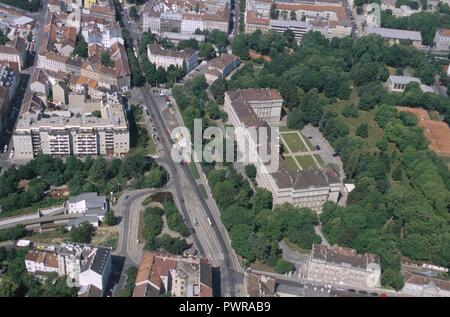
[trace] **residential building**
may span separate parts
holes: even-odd
[[[177,51],[173,50],[165,49],[159,44],[148,44],[147,54],[149,61],[154,64],[158,67],[163,67],[166,71],[170,65],[181,68],[186,67],[186,72],[188,73],[198,65],[198,60],[199,52],[195,50],[188,48],[181,51]]]
[[[401,292],[407,295],[418,297],[450,297],[450,281],[434,277],[424,275],[417,273],[407,272],[403,272],[404,280],[405,284]]]
[[[80,287],[79,294],[83,294],[89,291],[89,287],[93,286],[101,291],[104,296],[111,271],[111,250],[106,248],[74,243],[62,243],[57,251],[58,257],[59,272],[60,276],[70,276],[78,282]]]
[[[172,296],[177,297],[213,297],[212,273],[212,269],[207,259],[201,259],[189,257],[184,257],[162,253],[154,252],[144,251],[143,255],[136,278],[133,297],[156,297],[168,293]]]
[[[24,39],[20,37],[16,37],[14,40],[7,43],[3,46],[0,46],[0,61],[17,63],[19,67],[20,72],[25,65],[26,59],[26,54],[27,50],[26,49],[27,45]]]
[[[240,60],[238,56],[227,54],[222,54],[222,55],[211,60],[208,64],[208,69],[205,73],[205,77],[208,83],[210,84],[216,80],[220,78],[225,78],[235,69],[240,65]]]
[[[129,130],[123,106],[117,93],[104,95],[102,99],[97,102],[79,104],[77,108],[73,106],[55,105],[47,104],[40,98],[38,93],[29,92],[25,95],[22,107],[22,111],[13,134],[13,140],[15,151],[15,158],[24,160],[28,160],[41,153],[59,156],[75,155],[80,156],[94,156],[99,155],[116,156],[125,155],[129,151],[130,143]],[[101,112],[101,117],[92,116],[93,111]]]
[[[57,253],[53,251],[41,250],[31,250],[26,253],[25,259],[25,265],[28,272],[38,275],[44,275],[52,272],[59,273],[58,257]]]
[[[419,48],[422,47],[422,37],[420,32],[416,31],[403,30],[377,27],[365,27],[365,31],[368,35],[372,34],[376,34],[389,41],[390,45],[398,44],[402,42],[411,42],[412,46]]]
[[[363,289],[380,287],[380,280],[381,274],[380,259],[378,255],[368,253],[362,254],[357,254],[356,250],[350,248],[342,247],[335,245],[331,247],[324,245],[313,244],[310,256],[306,265],[306,278],[313,281],[321,283],[359,287]]]
[[[18,84],[20,80],[17,63],[2,62],[4,63],[0,63],[0,131],[2,131],[7,119],[8,112],[10,104],[15,95]]]
[[[434,40],[435,45],[436,49],[441,50],[450,50],[450,29],[438,29],[436,32]]]
[[[42,40],[40,44],[38,55],[38,67],[55,73],[61,72],[75,76],[85,77],[86,81],[92,80],[96,82],[96,86],[103,87],[109,89],[114,88],[121,92],[129,90],[131,86],[131,73],[126,52],[118,25],[112,21],[106,22],[106,18],[91,16],[75,15],[73,16],[64,14],[50,13],[47,19]],[[78,30],[82,31],[90,44],[88,48],[88,58],[72,57],[71,55],[76,43],[76,38]],[[110,54],[114,67],[102,65],[100,56],[104,51]]]

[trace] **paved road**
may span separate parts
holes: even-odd
[[[165,103],[163,99],[155,100],[159,97],[151,95],[149,87],[142,87],[141,92],[148,111],[152,117],[153,122],[161,141],[158,145],[160,148],[160,159],[165,161],[174,181],[176,195],[184,198],[181,202],[181,210],[188,224],[194,223],[196,219],[198,225],[194,227],[205,254],[213,265],[220,267],[222,280],[222,296],[232,296],[237,295],[236,291],[240,289],[238,280],[242,274],[242,271],[229,239],[224,233],[224,229],[219,217],[219,212],[214,204],[209,200],[203,198],[197,183],[187,165],[176,163],[170,158],[170,153],[172,141],[169,134],[171,130],[168,126],[178,126],[177,113],[174,113],[175,117],[168,117],[171,111],[165,111],[163,119],[163,108],[165,108]],[[208,223],[208,218],[212,221],[212,226]],[[214,214],[210,211],[214,209]]]

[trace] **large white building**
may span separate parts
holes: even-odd
[[[44,276],[49,273],[55,272],[60,276],[72,277],[75,286],[80,288],[78,294],[81,295],[96,289],[99,295],[104,295],[107,287],[111,271],[111,250],[106,248],[82,244],[69,243],[62,243],[58,248],[52,247],[48,247],[44,250],[37,250],[33,249],[28,252],[25,257],[25,264],[28,272],[38,276]]]
[[[450,281],[443,279],[436,278],[410,272],[403,272],[405,283],[401,292],[407,295],[418,297],[450,297]]]
[[[380,259],[378,255],[368,253],[362,254],[357,254],[356,250],[348,248],[336,246],[329,247],[325,245],[321,245],[313,244],[312,250],[307,263],[306,272],[306,278],[320,283],[339,285],[351,286],[363,288],[373,288],[380,287],[381,270],[380,263]]]
[[[161,44],[149,44],[147,50],[147,55],[150,62],[154,64],[158,67],[163,67],[166,71],[171,65],[182,68],[185,64],[187,73],[188,73],[198,65],[198,60],[199,52],[195,50],[188,48],[181,51],[176,51],[162,48]]]
[[[274,205],[290,203],[296,206],[310,208],[320,213],[323,204],[329,200],[337,202],[341,188],[341,181],[332,169],[320,170],[304,170],[293,172],[288,170],[282,157],[277,155],[279,165],[275,172],[270,165],[264,162],[256,149],[261,142],[248,128],[257,128],[266,127],[268,123],[275,126],[280,120],[282,104],[283,100],[278,91],[271,89],[245,89],[225,92],[225,100],[224,109],[227,113],[229,122],[234,126],[243,129],[235,136],[238,140],[238,149],[242,152],[248,153],[248,157],[253,159],[247,162],[256,165],[257,171],[256,178],[258,185],[272,192]],[[239,144],[245,144],[249,147],[245,149],[239,148]],[[276,157],[271,155],[272,160]]]
[[[366,27],[365,30],[366,34],[370,35],[371,34],[376,34],[380,36],[388,41],[390,45],[398,44],[402,42],[402,41],[409,42],[415,47],[419,48],[422,47],[422,37],[420,32],[407,30],[395,29],[376,27]]]
[[[117,156],[126,154],[129,150],[130,145],[128,125],[123,106],[119,100],[117,94],[105,94],[95,110],[101,112],[101,117],[97,117],[86,111],[86,105],[80,109],[70,107],[61,112],[60,106],[57,108],[45,107],[45,103],[34,93],[29,92],[24,99],[25,104],[22,108],[23,112],[18,121],[13,136],[13,140],[15,151],[15,159],[29,160],[39,153],[61,156],[73,155],[82,156],[113,155]]]
[[[111,271],[111,250],[106,248],[98,247],[74,243],[62,243],[57,252],[58,254],[59,271],[61,276],[69,276],[75,279],[79,284],[80,289],[78,294],[87,292],[90,284],[104,293],[106,289]]]

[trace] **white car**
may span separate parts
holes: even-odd
[[[14,153],[13,149],[10,153],[9,158],[12,158],[14,154]]]
[[[4,145],[3,151],[6,152],[7,152],[8,148],[8,145]]]

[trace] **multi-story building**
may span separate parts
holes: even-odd
[[[166,71],[170,65],[182,68],[186,66],[186,72],[188,73],[198,65],[198,60],[199,52],[195,50],[188,48],[181,51],[177,51],[173,50],[165,49],[159,44],[149,44],[147,50],[147,55],[150,62],[154,64],[158,67],[163,67]]]
[[[267,127],[267,123],[275,126],[280,120],[282,104],[283,100],[278,91],[271,89],[247,89],[228,92],[225,93],[225,100],[224,109],[228,115],[229,122],[236,128],[240,128],[240,132],[235,131],[235,135],[238,142],[238,150],[249,158],[248,163],[254,164],[257,168],[257,174],[256,178],[258,185],[272,192],[274,205],[289,203],[301,207],[305,207],[320,212],[323,204],[329,200],[337,202],[341,188],[341,182],[335,171],[329,168],[325,170],[301,170],[293,172],[288,169],[283,159],[278,153],[270,155],[271,160],[279,159],[275,162],[264,162],[258,152],[258,146],[262,143],[255,134],[251,132],[249,128],[255,128],[259,131],[260,127]],[[272,149],[272,142],[267,142],[270,152],[279,149]],[[270,165],[279,163],[275,171]],[[248,146],[248,148],[241,149],[239,144]],[[278,139],[275,144],[279,147]]]
[[[450,297],[450,281],[442,279],[405,271],[403,274],[405,283],[401,293],[408,295],[418,297]]]
[[[135,282],[133,297],[156,297],[166,293],[176,297],[213,297],[212,269],[207,259],[201,259],[189,257],[184,257],[162,253],[144,251]]]
[[[59,272],[60,276],[70,276],[78,282],[80,287],[79,294],[87,292],[89,287],[92,286],[104,293],[106,289],[111,271],[111,250],[106,248],[98,247],[74,243],[64,243],[57,249]]]
[[[418,83],[420,88],[424,93],[429,92],[434,93],[434,91],[432,87],[427,85],[422,84],[420,79],[415,77],[405,76],[396,76],[392,75],[388,77],[387,86],[390,92],[404,92],[406,88],[406,87],[409,83],[414,82]]]
[[[357,254],[356,250],[335,245],[331,247],[324,245],[313,244],[310,256],[306,265],[306,278],[317,282],[335,285],[343,285],[364,288],[375,288],[380,286],[381,269],[380,264],[380,259],[378,255],[368,253],[362,254]]]
[[[205,77],[208,83],[210,84],[216,80],[220,78],[225,78],[236,68],[240,65],[240,60],[238,56],[228,54],[224,54],[211,60],[208,64],[208,69],[205,73]]]
[[[91,80],[96,81],[96,85],[109,89],[113,87],[122,92],[129,90],[131,86],[131,71],[128,62],[128,58],[118,26],[112,22],[104,22],[106,18],[94,17],[86,18],[82,16],[76,19],[64,14],[51,13],[48,16],[42,40],[39,48],[38,59],[38,67],[55,73],[60,72],[76,76],[85,77],[86,81]],[[77,33],[80,28],[83,34],[83,28],[86,28],[84,36],[87,37],[89,45],[88,52],[89,58],[72,57],[71,54],[75,46]],[[100,55],[102,52],[108,52],[114,65],[113,67],[102,65]],[[99,24],[100,21],[106,24]]]
[[[8,113],[9,106],[11,102],[15,95],[17,86],[20,79],[18,70],[15,63],[4,62],[0,64],[0,131],[2,131],[5,124]]]
[[[120,102],[117,94],[106,94],[98,104],[98,108],[93,108],[101,112],[101,118],[93,116],[91,112],[78,111],[74,114],[75,109],[66,108],[65,111],[61,111],[60,104],[56,109],[46,106],[36,93],[29,92],[24,99],[23,111],[17,123],[13,136],[16,159],[30,160],[36,155],[41,153],[59,156],[73,155],[82,156],[111,155],[125,155],[129,150],[129,130],[123,106]],[[81,111],[90,105],[80,107]]]
[[[270,124],[274,124],[279,122],[281,117],[281,112],[283,101],[283,99],[278,91],[274,89],[263,88],[259,89],[241,89],[225,93],[225,110],[228,112],[233,113],[232,109],[237,105],[245,104],[253,110],[258,120],[265,121]],[[237,117],[232,115],[230,122],[236,126],[241,125],[237,121],[243,119],[238,116],[236,121],[232,119]]]
[[[44,276],[49,273],[53,272],[57,273],[61,277],[65,276],[69,277],[74,281],[74,285],[80,288],[78,294],[81,295],[96,289],[99,296],[105,295],[106,287],[107,287],[111,271],[111,249],[76,243],[65,242],[58,247],[51,246],[44,249],[33,249],[29,250],[25,257],[25,265],[28,272],[38,276]]]
[[[0,46],[0,61],[17,63],[20,71],[21,71],[25,64],[26,60],[26,49],[27,45],[24,39],[20,37],[16,37],[14,40],[7,43],[3,46]]]
[[[438,29],[436,32],[434,40],[435,45],[436,49],[441,50],[450,50],[450,29]]]
[[[297,40],[300,41],[303,35],[309,31],[320,31],[326,38],[350,36],[352,29],[352,25],[343,5],[342,1],[323,1],[319,0],[313,1],[295,1],[290,2],[286,1],[252,0],[246,1],[245,20],[245,33],[251,33],[257,30],[267,31],[271,30],[282,33],[288,30],[293,31]],[[279,15],[276,19],[270,16],[270,10],[273,3]]]
[[[192,34],[197,30],[204,31],[211,31],[215,29],[223,32],[228,33],[229,29],[230,13],[230,0],[212,0],[172,1],[167,0],[165,1],[149,1],[142,15],[143,27],[143,31],[150,31],[159,35],[163,32],[174,32]]]
[[[388,41],[390,45],[398,44],[402,42],[410,42],[413,46],[418,48],[422,47],[422,37],[420,32],[416,31],[403,30],[377,27],[366,27],[365,30],[366,34],[370,35],[371,34],[376,34],[380,36]]]
[[[37,275],[43,275],[47,273],[55,272],[59,274],[58,256],[56,252],[52,251],[42,250],[29,250],[25,257],[25,265],[28,272]]]

